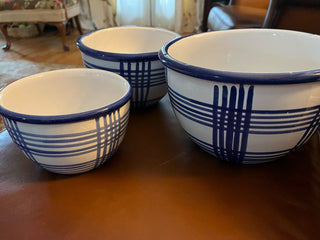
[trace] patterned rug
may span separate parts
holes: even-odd
[[[0,64],[0,91],[6,86],[11,83],[17,80],[37,73],[49,71],[54,70],[70,68],[78,68],[83,66],[75,65],[67,65],[57,64],[43,63],[39,63],[21,60],[17,60],[19,61],[1,61]],[[3,126],[2,118],[0,118],[0,131],[4,129],[4,124]]]

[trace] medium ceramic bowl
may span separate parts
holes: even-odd
[[[33,75],[16,81],[3,89],[0,93],[0,111],[6,127],[12,139],[27,157],[49,171],[64,174],[74,174],[89,171],[103,164],[117,149],[124,137],[128,121],[130,104],[131,90],[130,84],[123,78],[116,74],[100,70],[84,69],[70,69],[51,71]]]
[[[158,102],[167,92],[167,87],[166,83],[164,67],[161,63],[158,57],[158,52],[165,43],[180,36],[176,33],[165,29],[146,27],[124,26],[95,30],[83,35],[77,40],[77,45],[81,53],[82,59],[85,67],[107,70],[121,75],[129,81],[133,90],[131,104],[132,109],[138,110],[142,110],[151,105]]]
[[[174,40],[166,44],[159,53],[160,59],[167,68],[167,76],[170,99],[177,118],[189,136],[204,150],[218,157],[231,162],[257,163],[275,160],[300,147],[319,129],[320,113],[320,36],[305,33],[286,30],[258,29],[243,29],[203,33]]]

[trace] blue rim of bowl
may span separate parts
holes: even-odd
[[[130,84],[128,84],[128,89],[127,93],[118,100],[110,104],[103,107],[91,110],[78,113],[58,115],[33,115],[18,113],[12,111],[0,105],[0,115],[12,120],[20,122],[38,124],[54,124],[67,123],[76,122],[93,119],[94,118],[108,114],[121,107],[127,103],[131,98],[132,92],[132,88]],[[8,86],[11,84],[7,85]]]
[[[83,41],[84,38],[99,31],[103,31],[107,29],[108,28],[102,28],[104,29],[93,30],[84,34],[77,39],[77,43],[76,44],[79,50],[83,53],[91,57],[92,57],[103,60],[112,61],[131,61],[152,60],[159,60],[158,51],[153,52],[141,53],[134,53],[130,54],[122,53],[118,53],[108,52],[96,50],[85,45]],[[135,27],[137,26],[120,26],[118,27],[112,27],[114,28]],[[157,29],[165,31],[175,33],[173,32],[165,29],[159,28],[154,28],[152,29]],[[149,28],[147,27],[138,27],[141,28]]]
[[[283,84],[296,84],[312,82],[320,81],[320,69],[311,70],[287,73],[246,73],[238,72],[224,71],[209,69],[191,65],[177,60],[169,55],[168,51],[171,45],[185,38],[195,36],[193,35],[189,35],[174,39],[163,45],[158,54],[161,62],[168,68],[180,73],[193,77],[205,80],[227,83],[242,84],[264,84],[268,85]],[[204,34],[209,34],[207,33],[200,33],[195,35]]]

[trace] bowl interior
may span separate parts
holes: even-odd
[[[102,29],[95,31],[83,36],[81,40],[84,45],[89,48],[99,51],[115,53],[126,54],[133,54],[154,52],[158,52],[161,47],[167,42],[175,38],[181,36],[174,32],[163,29],[158,28],[144,27],[114,27],[110,28]]]
[[[250,73],[281,73],[307,71],[316,69],[320,69],[320,36],[300,32],[285,30],[263,29],[243,29],[241,30],[233,30],[213,32],[198,34],[181,39],[169,46],[168,53],[173,59],[186,64],[213,70]]]
[[[119,75],[105,71],[92,69],[64,69],[36,74],[19,80],[4,88],[0,95],[0,105],[8,110],[16,113],[32,115],[44,115],[49,116],[71,114],[89,111],[105,107],[123,98],[130,90],[129,83]]]

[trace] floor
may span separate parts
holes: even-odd
[[[31,38],[12,39],[11,48],[9,51],[4,51],[0,49],[0,61],[29,60],[27,61],[39,62],[52,63],[63,64],[82,65],[81,55],[76,45],[76,40],[80,37],[79,32],[75,29],[71,27],[70,33],[67,37],[67,43],[70,48],[70,51],[63,51],[62,44],[60,38],[59,32],[57,30],[53,29],[44,32],[39,36]],[[5,45],[5,39],[0,31],[0,46]]]

